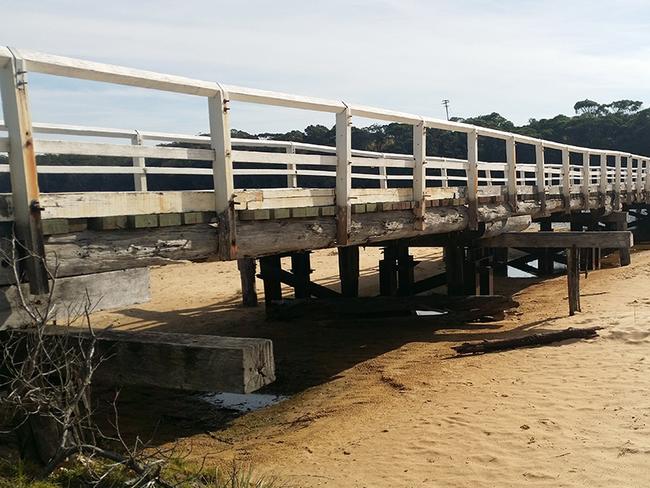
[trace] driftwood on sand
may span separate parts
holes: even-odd
[[[555,342],[571,339],[580,339],[596,337],[598,335],[597,331],[603,327],[578,328],[578,329],[570,327],[564,330],[545,333],[541,333],[533,334],[518,338],[488,341],[484,341],[476,343],[464,343],[460,345],[451,347],[460,355],[473,354],[478,354],[505,350],[523,347],[529,347],[549,344]]]

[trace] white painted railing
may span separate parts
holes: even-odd
[[[412,185],[416,226],[423,218],[427,186],[465,186],[470,213],[476,213],[479,186],[503,186],[509,202],[516,205],[518,186],[532,186],[543,208],[548,187],[556,186],[567,202],[572,193],[582,193],[587,198],[591,191],[616,193],[649,190],[648,157],[623,152],[581,147],[455,122],[342,102],[246,88],[8,48],[0,46],[0,67],[7,137],[0,138],[0,151],[11,152],[10,163],[0,169],[11,172],[13,192],[29,195],[14,205],[25,205],[38,196],[38,188],[31,185],[32,173],[92,173],[133,174],[135,190],[147,190],[147,175],[213,175],[216,210],[234,241],[234,218],[231,204],[237,175],[278,175],[286,177],[287,187],[297,187],[301,176],[333,178],[336,191],[338,243],[345,246],[350,229],[351,189],[362,180],[377,180],[379,188],[389,188],[390,182],[407,181]],[[143,131],[31,124],[26,85],[29,72],[139,87],[198,96],[206,99],[210,118],[210,135],[206,137]],[[336,147],[282,141],[230,139],[230,101],[332,113],[336,115]],[[351,126],[354,116],[413,125],[413,155],[351,150]],[[26,143],[32,130],[37,136],[32,147],[38,153],[132,158],[132,166],[36,166],[29,159]],[[452,159],[426,154],[427,128],[467,134],[468,148],[466,159]],[[478,138],[490,138],[506,141],[506,162],[479,161]],[[52,135],[125,140],[129,144],[57,140],[43,137]],[[516,145],[534,146],[534,162],[517,162]],[[147,166],[147,158],[189,162],[181,167]],[[204,144],[210,149],[173,147],[150,144],[170,142]],[[546,151],[561,151],[561,163],[549,164],[545,162]],[[235,163],[256,163],[269,168],[241,168]],[[191,161],[211,162],[210,168],[191,167]],[[407,169],[406,174],[396,174],[394,168]],[[361,172],[362,168],[373,168],[372,174]]]

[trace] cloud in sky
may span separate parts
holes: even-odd
[[[615,1],[449,0],[331,0],[327,2],[241,0],[237,1],[156,1],[0,0],[3,23],[1,44],[239,85],[335,99],[443,118],[442,98],[450,98],[452,115],[469,116],[496,111],[518,123],[562,113],[570,113],[574,102],[588,97],[603,102],[624,98],[650,100],[650,3],[638,0]],[[203,99],[34,75],[31,80],[35,120],[176,131],[198,132],[207,128],[207,109]],[[252,131],[293,129],[315,122],[333,124],[333,116],[239,104],[233,108],[233,126]]]

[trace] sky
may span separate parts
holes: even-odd
[[[625,98],[650,102],[650,2],[639,0],[543,0],[350,0],[304,1],[212,0],[154,1],[0,0],[0,44],[223,83],[339,100],[441,118],[446,117],[441,99],[449,99],[451,115],[462,117],[498,112],[518,124],[563,113],[572,114],[575,101],[589,98],[603,103]],[[40,122],[191,133],[207,130],[207,102],[202,98],[33,74],[29,79],[33,120]],[[250,132],[292,130],[313,123],[334,124],[334,115],[239,103],[232,106],[232,126]],[[374,121],[354,120],[361,126]]]

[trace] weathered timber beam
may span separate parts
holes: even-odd
[[[307,290],[310,296],[321,298],[331,298],[340,297],[339,293],[322,285],[309,281],[307,285]],[[284,270],[280,270],[280,282],[292,287],[296,287],[297,280],[296,276],[291,272]]]
[[[274,381],[275,373],[272,340],[257,338],[242,338],[192,334],[131,331],[95,330],[97,341],[97,358],[106,358],[97,371],[93,381],[115,385],[143,385],[195,391],[221,391],[237,393],[250,393]],[[90,339],[90,332],[83,328],[69,327],[46,327],[46,333],[50,336],[67,336],[83,344]],[[20,333],[33,333],[34,329],[22,329]]]
[[[588,231],[586,232],[520,232],[506,233],[490,238],[477,240],[477,245],[484,247],[517,247],[540,248],[566,248],[574,246],[581,248],[633,247],[633,240],[631,232],[625,231]]]
[[[334,247],[336,243],[336,220],[325,217],[311,218],[256,221],[239,221],[238,226],[238,247],[239,257],[258,256],[298,250]],[[427,234],[441,234],[465,230],[468,226],[468,217],[467,208],[462,206],[427,208],[423,218],[423,231],[415,230],[413,224],[414,216],[411,210],[357,214],[352,215],[352,222],[348,241],[348,245],[365,245],[370,243],[415,237]],[[512,214],[506,205],[494,204],[478,206],[479,222],[503,221]]]
[[[414,282],[410,291],[414,294],[422,293],[422,292],[437,288],[441,286],[446,285],[447,281],[447,273],[442,273]]]
[[[208,224],[193,225],[135,230],[89,231],[46,237],[45,248],[48,263],[51,267],[58,262],[57,276],[70,276],[122,269],[167,264],[189,260],[200,260],[216,255],[217,249],[216,230]]]

